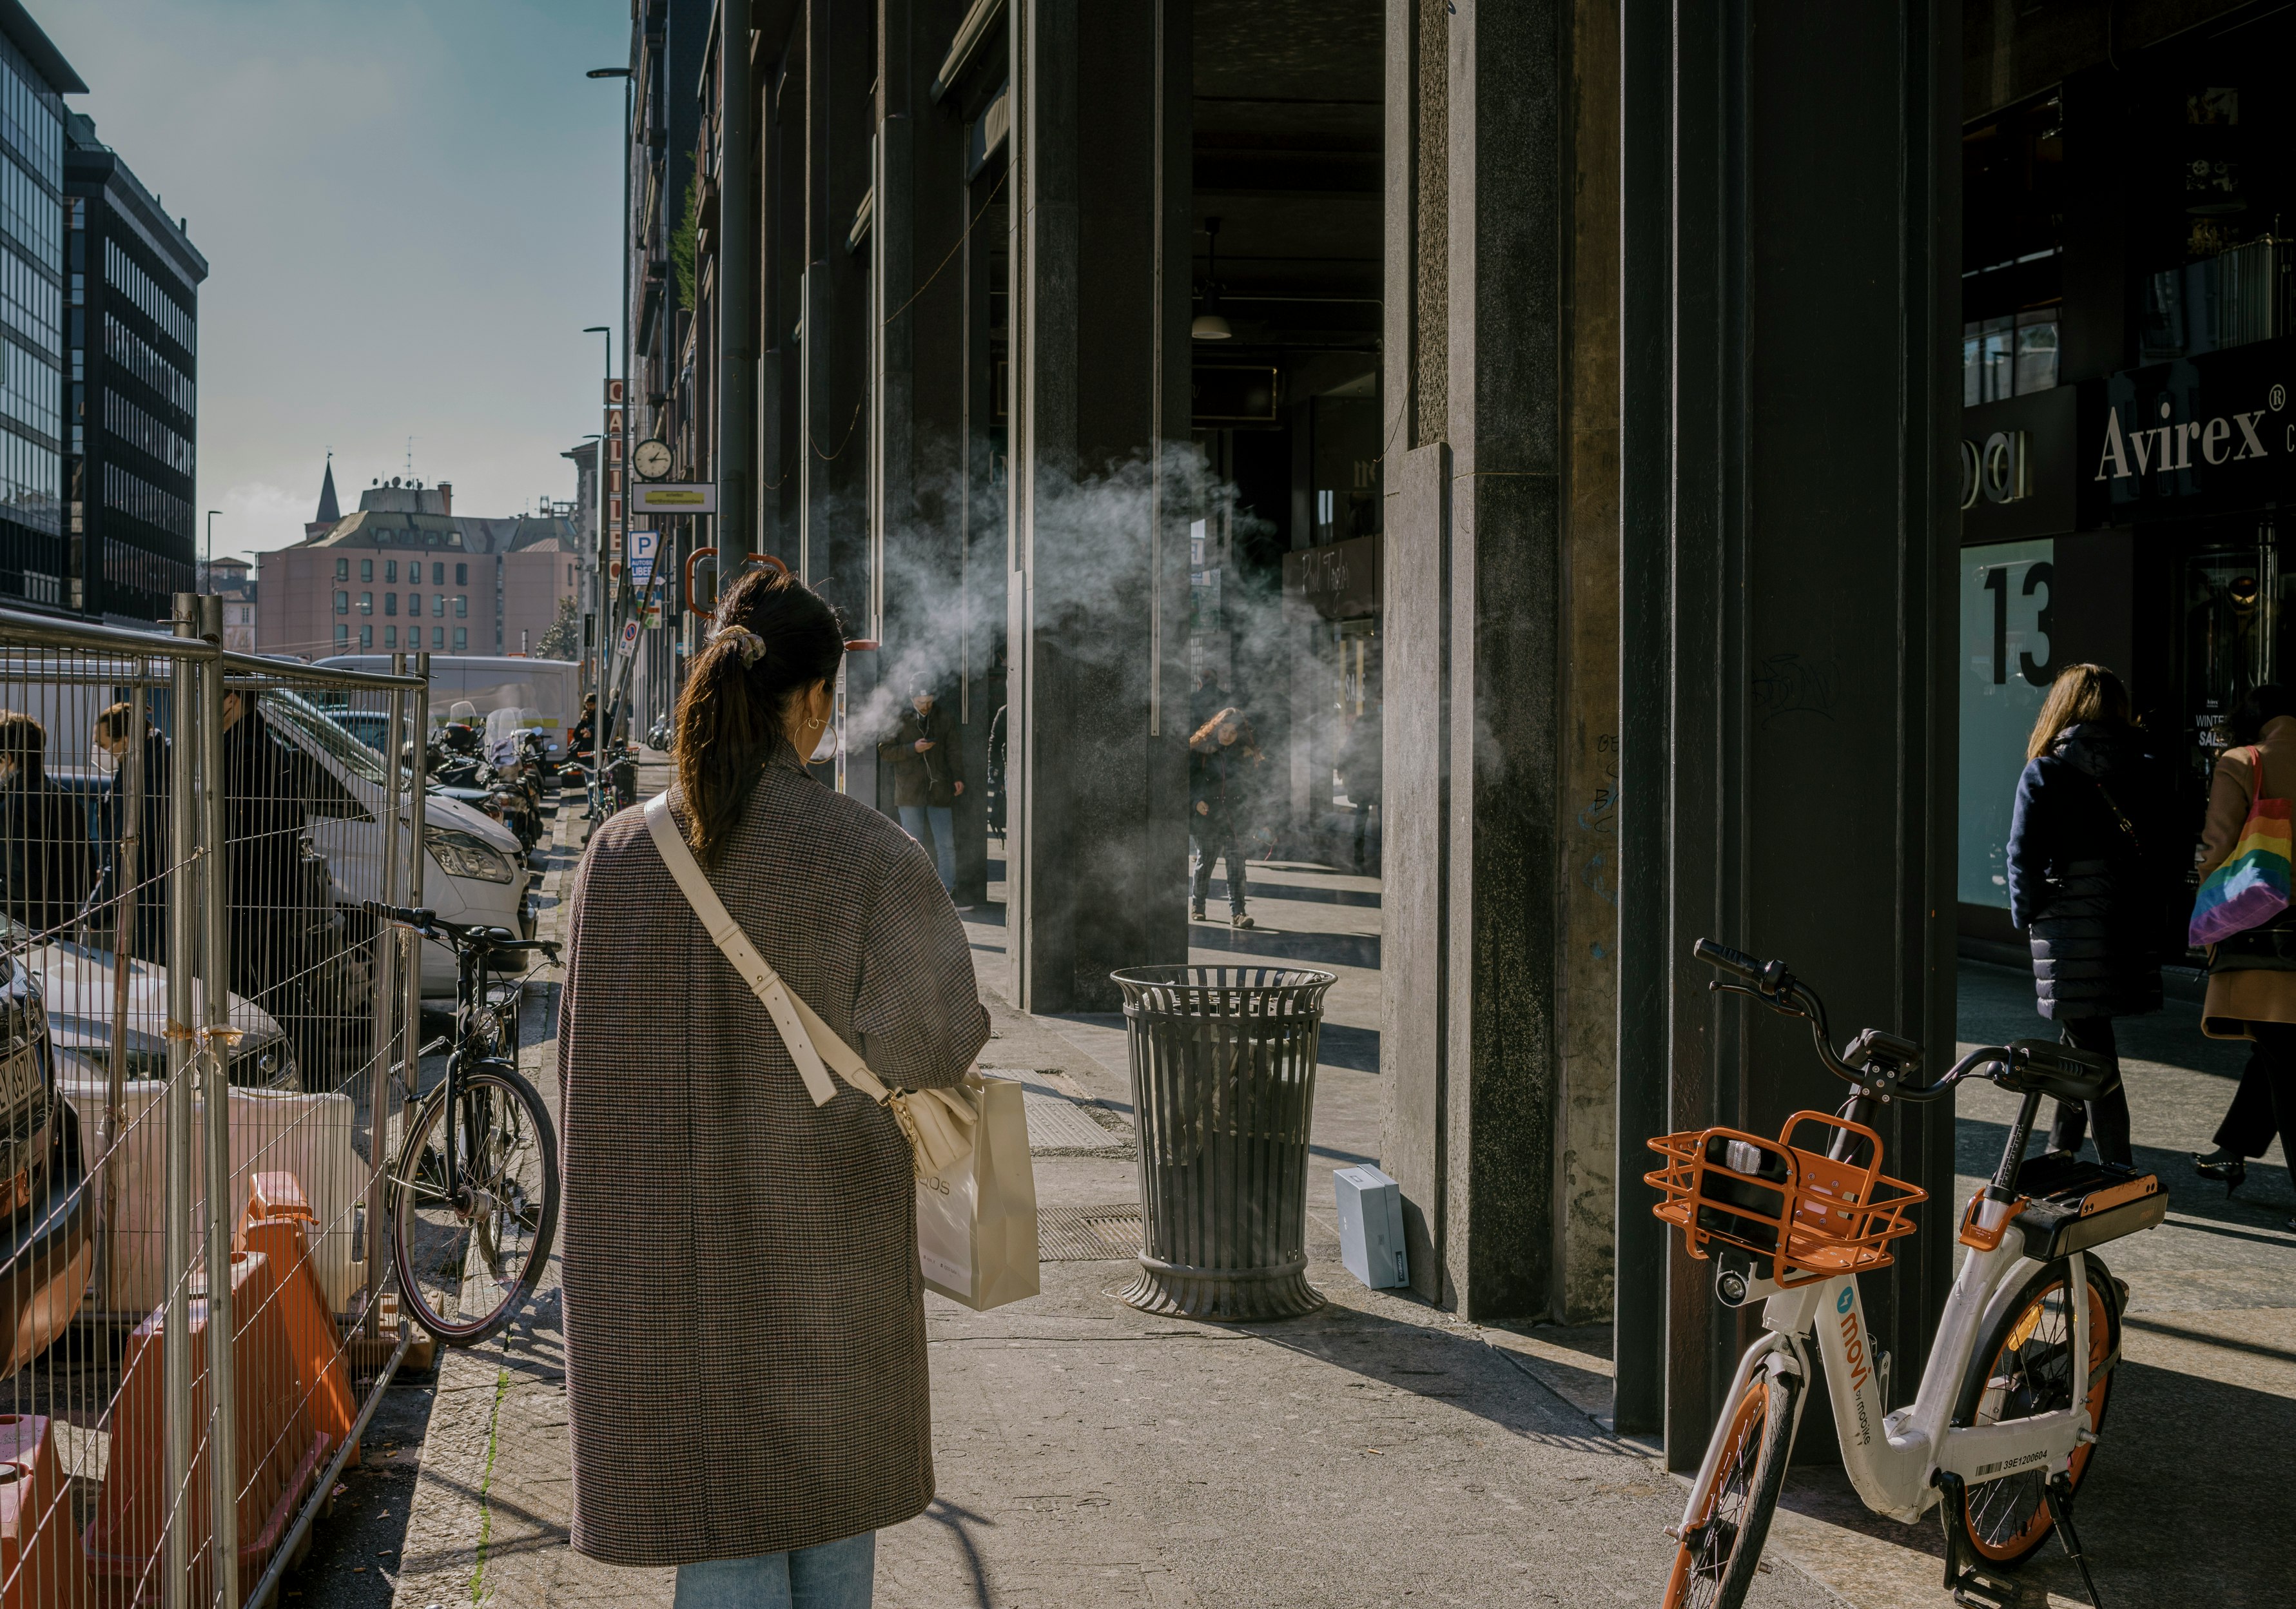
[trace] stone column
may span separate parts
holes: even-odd
[[[1555,1273],[1548,1311],[1566,1324],[1611,1317],[1614,1234],[1619,850],[1618,598],[1619,258],[1618,0],[1575,0],[1570,9],[1567,139],[1572,187],[1565,294],[1563,520],[1560,697],[1557,895],[1562,929],[1556,971],[1557,1094],[1554,1223]]]
[[[1107,7],[1075,0],[1013,0],[1008,23],[1015,110],[1011,195],[1012,417],[1008,625],[1011,767],[1016,781],[1008,907],[1016,1004],[1031,1010],[1110,1008],[1119,998],[1106,974],[1119,965],[1185,959],[1185,488],[1174,459],[1188,440],[1189,12],[1180,0]]]
[[[867,17],[857,8],[826,0],[807,0],[805,51],[806,186],[805,286],[800,348],[803,365],[799,553],[781,555],[843,613],[849,636],[868,638],[878,629],[878,571],[867,504],[871,431],[865,411],[871,362],[869,280],[865,262],[849,245],[857,209],[870,187],[873,114],[868,93],[875,68]],[[844,791],[873,804],[876,801],[874,734],[849,727]],[[848,711],[865,709],[881,669],[879,653],[849,654],[845,672]]]
[[[1960,7],[1935,0],[1882,6],[1794,5],[1764,12],[1681,0],[1622,0],[1621,853],[1617,1422],[1622,1431],[1663,1430],[1671,1466],[1695,1467],[1732,1362],[1758,1319],[1714,1302],[1711,1262],[1692,1262],[1649,1216],[1645,1136],[1721,1122],[1771,1134],[1797,1109],[1833,1110],[1846,1091],[1812,1056],[1806,1026],[1707,991],[1712,974],[1688,954],[1701,935],[1787,964],[1824,996],[1837,1042],[1870,1025],[1921,1041],[1937,1071],[1954,1055],[1955,714]],[[1865,1291],[1880,1349],[1894,1355],[1893,1402],[1909,1400],[1950,1273],[1953,1165],[1950,1106],[1898,1107],[1877,1119],[1888,1171],[1931,1190],[1922,1232]],[[1800,1441],[1816,1457],[1832,1449],[1830,1418],[1808,1414]]]
[[[773,43],[762,94],[761,254],[758,470],[760,505],[757,550],[797,563],[802,487],[803,360],[795,332],[802,316],[805,273],[808,122],[802,53],[803,26],[791,26],[789,37]]]
[[[968,637],[962,480],[965,411],[965,275],[955,259],[969,217],[964,179],[965,129],[956,103],[932,104],[930,86],[964,10],[959,0],[879,0],[878,121],[870,261],[873,293],[871,523],[881,582],[883,648],[878,658],[890,714],[898,714],[909,677],[921,677],[935,686],[945,714],[959,724],[959,752],[970,769],[955,809],[959,887],[972,901],[981,898],[980,786],[972,751],[987,743],[988,713],[972,714],[963,680]],[[882,782],[881,809],[892,809],[890,784]]]
[[[1478,1318],[1545,1312],[1554,1301],[1558,999],[1558,779],[1562,768],[1563,497],[1562,379],[1566,214],[1564,94],[1570,11],[1566,0],[1484,7],[1433,0],[1390,0],[1386,428],[1402,464],[1387,480],[1385,711],[1386,1015],[1381,1056],[1390,1091],[1382,1158],[1403,1187],[1414,1285],[1429,1299]]]

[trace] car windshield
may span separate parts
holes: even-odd
[[[287,727],[310,744],[360,778],[379,787],[386,786],[387,776],[381,757],[320,708],[300,695],[282,690],[271,690],[261,694],[261,705],[267,718]]]

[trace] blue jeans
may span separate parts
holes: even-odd
[[[853,1537],[792,1551],[678,1566],[673,1609],[870,1609],[873,1587],[874,1532],[866,1531]]]
[[[955,878],[954,854],[953,807],[922,807],[904,805],[898,807],[903,829],[934,855],[944,888],[953,891]]]

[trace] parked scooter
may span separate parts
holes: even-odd
[[[455,746],[443,734],[428,746],[425,766],[426,782],[430,791],[463,801],[507,826],[518,839],[522,851],[530,854],[542,837],[544,826],[537,792],[531,793],[515,779],[504,776],[482,758]],[[402,760],[412,763],[412,743],[403,752]]]

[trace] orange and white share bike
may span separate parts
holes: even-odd
[[[2005,1575],[2056,1533],[2088,1581],[2070,1514],[2102,1425],[2120,1347],[2122,1290],[2091,1249],[2161,1222],[2167,1198],[2156,1176],[2054,1153],[2023,1158],[2042,1096],[2087,1101],[2109,1087],[2113,1073],[2100,1059],[2043,1040],[1974,1049],[1935,1083],[1920,1083],[1921,1047],[1893,1035],[1869,1030],[1837,1055],[1818,997],[1784,968],[1701,940],[1696,956],[1743,981],[1711,986],[1809,1021],[1820,1059],[1855,1088],[1840,1115],[1798,1112],[1775,1139],[1718,1127],[1650,1140],[1665,1162],[1646,1178],[1664,1194],[1655,1213],[1683,1230],[1691,1256],[1715,1260],[1717,1297],[1733,1308],[1760,1301],[1762,1334],[1740,1361],[1680,1523],[1666,1608],[1738,1609],[1756,1572],[1812,1375],[1813,1330],[1849,1481],[1869,1508],[1910,1524],[1938,1507],[1946,1536],[1946,1584],[1959,1603],[1990,1609],[2017,1602],[2017,1585]],[[2023,1100],[1992,1182],[1972,1200],[1959,1235],[1965,1250],[1912,1405],[1889,1409],[1890,1362],[1867,1333],[1857,1279],[1892,1262],[1891,1243],[1915,1231],[1907,1214],[1925,1193],[1882,1173],[1881,1138],[1866,1122],[1881,1104],[1936,1101],[1969,1077],[1987,1077]]]

